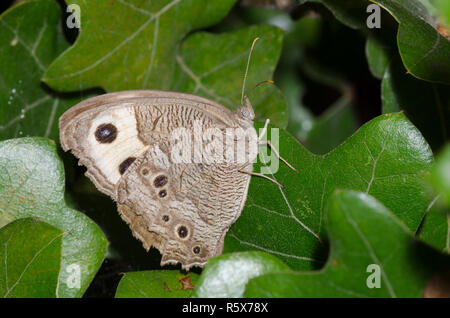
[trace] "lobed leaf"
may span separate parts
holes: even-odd
[[[62,241],[64,232],[52,226],[33,218],[25,218],[14,221],[0,229],[0,297],[8,298],[57,297],[57,292],[58,279],[61,263],[61,257]]]
[[[193,296],[203,298],[230,298],[243,297],[247,282],[252,278],[269,273],[283,271],[288,273],[291,269],[277,258],[269,254],[260,252],[242,252],[240,253],[226,254],[213,258],[209,260],[198,281]]]
[[[277,256],[293,269],[312,269],[322,265],[327,251],[326,236],[324,230],[325,205],[330,195],[337,189],[348,189],[365,192],[375,197],[393,212],[412,232],[417,230],[430,202],[422,180],[422,175],[428,171],[433,162],[432,152],[420,133],[401,113],[379,116],[366,124],[344,143],[328,154],[321,156],[310,153],[293,138],[282,130],[278,130],[279,138],[273,137],[272,143],[279,141],[279,153],[300,172],[297,174],[280,162],[278,171],[269,176],[284,185],[284,190],[264,178],[252,177],[245,207],[240,217],[227,234],[225,242],[225,252],[256,250],[267,252]],[[279,163],[274,156],[266,166]],[[262,165],[256,165],[254,171],[259,172]],[[268,159],[266,153],[262,159]]]
[[[61,14],[58,4],[53,0],[32,0],[20,4],[0,15],[0,140],[24,136],[40,136],[58,139],[58,117],[72,105],[79,101],[79,97],[74,94],[64,96],[50,91],[40,80],[48,66],[68,45],[59,26]]]
[[[116,298],[187,298],[191,296],[198,279],[198,275],[194,273],[184,273],[174,270],[153,270],[155,271],[132,272],[126,273],[120,282],[116,292]]]
[[[412,232],[396,216],[370,195],[353,191],[338,191],[329,199],[327,219],[331,248],[330,256],[326,266],[321,271],[288,273],[273,273],[256,277],[248,282],[245,297],[421,297],[427,282],[436,269],[443,268],[449,264],[449,258],[442,259],[434,251],[414,242]]]
[[[107,241],[99,227],[83,214],[68,207],[64,199],[64,174],[63,165],[56,152],[56,146],[54,142],[43,138],[22,138],[0,142],[0,204],[0,226],[4,226],[18,218],[36,217],[67,233],[62,240],[62,260],[57,293],[58,297],[81,297],[101,265],[106,252]],[[81,275],[79,288],[73,288],[69,280],[77,268]]]

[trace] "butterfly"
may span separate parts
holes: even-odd
[[[242,106],[233,111],[216,102],[203,97],[184,93],[152,90],[140,90],[110,93],[85,100],[66,111],[59,119],[60,140],[63,150],[72,152],[87,169],[86,174],[100,191],[108,195],[117,202],[119,214],[129,225],[134,236],[142,242],[145,249],[149,250],[152,245],[162,253],[161,265],[181,263],[183,269],[188,269],[194,266],[203,267],[209,258],[222,254],[226,232],[240,215],[246,201],[251,175],[265,176],[253,172],[253,162],[257,154],[249,148],[262,142],[256,133],[253,122],[255,115],[249,99],[242,95]],[[229,141],[222,152],[213,150],[210,160],[197,160],[206,158],[196,150],[195,138],[206,143],[206,147],[218,149]],[[235,160],[240,147],[244,150],[243,160]],[[267,122],[260,136],[266,134]],[[211,133],[205,138],[204,131]],[[202,128],[196,132],[196,125]],[[183,133],[189,137],[182,138]]]

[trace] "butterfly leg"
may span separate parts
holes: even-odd
[[[266,141],[261,141],[257,144],[260,146],[269,146],[277,158],[287,165],[290,169],[297,173],[298,173],[298,170],[294,167],[282,157],[280,155],[276,149],[269,140],[264,140]]]
[[[260,173],[253,172],[242,170],[238,170],[239,172],[247,174],[252,176],[256,176],[264,178],[274,183],[281,188],[284,189],[285,187],[276,180],[265,175]]]
[[[270,119],[266,119],[264,126],[262,131],[258,137],[258,144],[260,144],[262,139],[263,139],[267,132],[267,129],[270,122]]]
[[[281,157],[279,153],[269,140],[262,140],[266,134],[267,132],[268,124],[270,123],[270,119],[266,119],[265,124],[262,131],[258,137],[258,146],[269,146],[274,153],[278,159],[285,163],[290,169],[297,173],[298,173],[298,170],[288,163],[285,159]]]

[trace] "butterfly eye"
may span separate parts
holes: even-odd
[[[250,114],[248,110],[244,109],[241,111],[241,113],[244,118],[249,118],[250,116]]]

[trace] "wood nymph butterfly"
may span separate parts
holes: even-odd
[[[61,145],[65,151],[71,150],[74,155],[79,158],[79,163],[87,167],[86,174],[100,191],[108,195],[117,202],[119,214],[129,225],[135,237],[142,241],[144,248],[156,247],[162,254],[161,265],[181,263],[183,268],[188,269],[193,266],[204,266],[209,258],[222,253],[226,233],[240,215],[245,203],[253,167],[253,155],[242,163],[235,160],[216,160],[212,162],[196,161],[174,161],[174,148],[196,148],[190,143],[180,143],[180,139],[173,138],[174,134],[182,128],[195,135],[195,124],[200,123],[203,130],[213,128],[223,136],[220,142],[226,139],[231,129],[240,129],[257,136],[253,126],[254,112],[248,99],[243,97],[243,106],[234,111],[206,98],[184,93],[150,90],[111,93],[87,99],[68,110],[60,117],[59,124]],[[235,144],[240,140],[232,136],[232,155],[236,152]],[[249,143],[258,143],[258,139],[244,138]],[[245,154],[251,153],[246,149]]]

